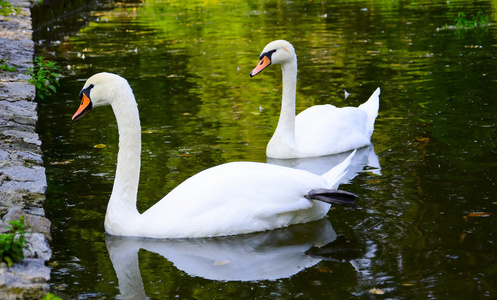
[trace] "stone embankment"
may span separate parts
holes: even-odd
[[[23,213],[29,226],[27,238],[30,243],[30,251],[25,251],[25,260],[8,268],[5,263],[0,263],[0,299],[39,299],[49,291],[50,268],[46,265],[51,256],[51,251],[48,243],[50,239],[50,221],[46,218],[43,206],[47,184],[41,149],[41,142],[36,132],[37,114],[37,104],[35,100],[35,89],[33,85],[26,83],[29,77],[23,73],[30,67],[33,67],[34,45],[32,38],[32,30],[30,10],[31,2],[23,0],[8,0],[16,10],[7,16],[0,15],[0,64],[16,67],[17,71],[0,71],[0,228],[0,232],[5,232],[8,221],[19,219]]]

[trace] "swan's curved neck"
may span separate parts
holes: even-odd
[[[130,222],[134,218],[140,214],[136,207],[140,168],[141,150],[141,131],[138,108],[134,97],[130,87],[119,90],[117,97],[123,98],[113,102],[112,106],[117,122],[119,134],[119,145],[118,160],[113,189],[107,210],[105,222],[106,229],[111,225],[114,229]]]
[[[282,103],[279,121],[273,137],[280,140],[280,142],[286,143],[291,148],[295,147],[295,127],[296,97],[297,67],[297,59],[295,58],[281,65],[282,71],[283,88],[282,97]]]

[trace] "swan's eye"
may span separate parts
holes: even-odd
[[[272,55],[275,51],[276,53],[276,50],[270,50],[272,51],[268,51],[263,53],[259,56],[260,61],[261,60],[265,57],[269,58],[270,60]]]
[[[83,99],[83,94],[85,91],[88,96],[90,95],[90,90],[95,86],[92,84],[91,83],[88,87],[82,90],[81,91],[79,95],[79,98],[82,99]]]

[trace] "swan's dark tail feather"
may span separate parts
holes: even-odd
[[[352,207],[356,209],[362,209],[361,207],[355,204],[355,200],[358,196],[352,193],[340,190],[332,189],[314,189],[304,196],[308,199],[312,200],[316,200],[331,204],[335,204],[345,206]]]

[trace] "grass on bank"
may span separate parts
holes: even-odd
[[[28,242],[25,237],[25,231],[27,224],[24,219],[24,214],[19,218],[21,219],[7,222],[11,225],[7,227],[7,232],[0,235],[0,261],[7,263],[8,267],[11,267],[13,264],[24,260],[24,249],[28,249]]]
[[[13,72],[17,71],[17,67],[13,66],[14,67],[10,67],[7,63],[9,59],[7,58],[4,59],[0,58],[0,72]]]

